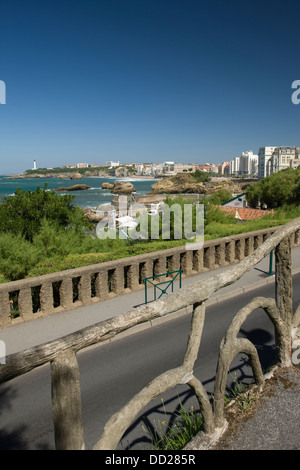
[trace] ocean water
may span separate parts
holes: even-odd
[[[58,194],[69,194],[75,196],[73,203],[81,208],[94,207],[98,207],[99,205],[112,203],[111,202],[114,196],[109,190],[102,190],[101,187],[103,182],[108,182],[112,183],[117,180],[130,181],[134,186],[136,191],[135,196],[143,196],[148,194],[151,190],[151,185],[155,183],[157,180],[130,178],[114,178],[108,177],[104,178],[96,177],[83,178],[79,180],[64,180],[59,178],[19,179],[3,179],[3,176],[0,176],[0,202],[7,196],[13,196],[18,187],[22,190],[36,190],[38,185],[42,189],[47,182],[47,189],[52,190],[61,187],[66,187],[78,184],[85,184],[91,187],[91,189],[78,191],[66,192],[58,192]]]

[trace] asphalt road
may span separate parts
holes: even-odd
[[[98,439],[107,420],[152,379],[161,373],[182,363],[188,336],[191,316],[187,314],[181,318],[171,320],[143,331],[103,345],[92,347],[78,354],[81,378],[83,419],[86,449],[91,449]],[[0,449],[18,449],[31,450],[54,449],[54,437],[52,419],[50,376],[49,366],[43,366],[0,387]],[[204,385],[209,393],[213,393],[214,379],[220,342],[231,320],[239,309],[256,296],[274,297],[274,286],[270,285],[207,308],[206,320],[199,355],[194,372]],[[144,430],[153,429],[154,423],[159,430],[165,430],[163,422],[172,420],[172,414],[182,403],[187,411],[192,406],[197,410],[197,401],[187,386],[179,386],[152,402],[135,421],[122,439],[119,449],[149,449],[150,443],[149,435]],[[257,309],[244,324],[240,334],[246,336],[259,346],[258,350],[264,370],[276,360],[273,326],[265,313]],[[229,380],[252,381],[251,369],[244,355],[236,358],[232,364]],[[294,306],[300,302],[300,273],[294,276]]]

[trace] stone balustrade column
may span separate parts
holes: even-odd
[[[41,311],[42,313],[47,315],[53,313],[54,309],[53,302],[53,292],[52,283],[50,282],[46,282],[41,285],[40,295],[40,299]]]
[[[127,272],[127,287],[133,291],[135,291],[139,289],[139,267],[138,263],[131,264]]]
[[[235,257],[235,244],[234,240],[230,240],[229,242],[226,242],[226,248],[225,259],[226,263],[230,264],[234,263]]]
[[[215,246],[215,264],[221,267],[225,266],[225,251],[226,247],[225,242],[220,242],[216,245]]]
[[[95,285],[96,297],[100,300],[104,300],[108,298],[109,297],[108,288],[108,272],[107,270],[103,270],[98,273],[95,280]]]
[[[146,261],[141,263],[139,268],[140,274],[140,280],[139,278],[140,285],[143,285],[143,279],[153,276],[153,260],[151,259],[147,259]]]
[[[18,303],[20,316],[25,320],[31,319],[31,318],[33,314],[32,297],[31,289],[29,286],[28,288],[24,288],[20,289],[18,297]]]
[[[78,298],[82,303],[84,305],[90,304],[92,301],[91,294],[92,296],[91,289],[91,277],[89,273],[88,273],[81,276],[78,287],[79,293]]]
[[[168,267],[170,272],[174,271],[178,271],[180,268],[180,254],[178,253],[174,253],[170,258],[169,265]],[[172,275],[173,276],[176,274]]]
[[[0,292],[0,327],[5,327],[11,325],[11,315],[9,299],[9,293],[7,292]]]
[[[204,248],[204,267],[210,270],[210,269],[214,269],[215,259],[215,247],[213,246],[209,246]]]
[[[245,256],[245,239],[241,237],[240,239],[236,240],[235,241],[235,259],[237,259],[239,261],[243,260]]]
[[[193,255],[193,270],[197,271],[195,272],[200,272],[204,271],[204,252],[203,248],[200,249],[195,251]]]
[[[60,306],[64,309],[66,310],[73,307],[73,287],[72,278],[68,278],[63,280],[62,281],[60,287]]]
[[[252,236],[250,236],[245,239],[245,255],[246,257],[250,255],[254,250],[254,237]]]
[[[163,255],[159,257],[155,263],[154,270],[154,275],[157,275],[166,273],[166,257],[167,256]],[[159,276],[161,277],[157,278],[158,282],[163,282],[166,278],[166,276]]]
[[[188,250],[181,255],[181,268],[183,272],[184,275],[188,276],[192,274],[193,268],[193,252],[190,250]]]
[[[119,266],[114,269],[114,272],[112,278],[111,289],[113,293],[118,294],[123,294],[124,292],[124,268],[123,266]]]

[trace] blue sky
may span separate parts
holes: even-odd
[[[300,106],[291,103],[292,82],[300,78],[299,2],[292,1],[262,1],[130,0],[0,0],[0,79],[6,83],[6,105],[0,105],[0,174],[22,171],[32,167],[35,158],[39,167],[51,167],[80,162],[103,163],[110,159],[123,162],[159,162],[167,160],[202,163],[228,161],[247,149],[257,153],[260,146],[300,145]]]

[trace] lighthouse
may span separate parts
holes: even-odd
[[[36,164],[36,160],[34,160],[33,169],[34,170],[38,169],[37,168]]]

